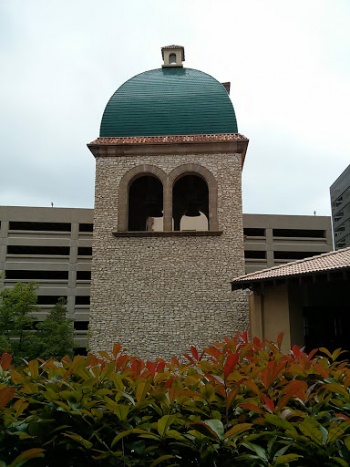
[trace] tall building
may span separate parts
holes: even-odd
[[[180,46],[162,47],[163,66],[135,76],[122,85],[109,100],[102,118],[99,138],[88,145],[96,160],[96,171],[90,320],[90,345],[92,350],[111,349],[115,341],[122,341],[130,351],[148,358],[171,355],[187,350],[190,343],[201,347],[224,336],[247,328],[249,324],[247,300],[244,293],[230,294],[228,279],[244,272],[244,262],[241,187],[241,172],[248,144],[248,139],[238,133],[235,112],[226,88],[213,77],[201,71],[183,67],[184,49]],[[205,229],[185,225],[185,220],[196,217],[205,218]]]
[[[0,206],[0,287],[13,287],[16,282],[24,282],[35,281],[38,286],[38,304],[40,310],[35,317],[42,321],[61,296],[67,299],[68,316],[74,320],[74,343],[77,354],[86,350],[90,310],[90,293],[93,221],[94,213],[92,209],[84,209]],[[284,264],[294,259],[299,259],[330,251],[332,246],[331,218],[322,216],[303,216],[243,214],[245,261],[245,272],[249,273],[270,267]]]
[[[161,68],[145,72],[130,79],[117,90],[107,104],[102,119],[99,137],[88,145],[96,160],[95,209],[0,207],[0,286],[10,287],[19,281],[36,281],[38,286],[39,321],[62,296],[66,298],[69,317],[74,319],[75,343],[78,353],[86,348],[88,333],[90,350],[110,349],[118,340],[131,352],[150,358],[183,353],[191,343],[201,347],[236,331],[249,329],[247,298],[243,291],[230,292],[230,279],[243,274],[331,250],[330,218],[305,216],[279,216],[242,214],[241,173],[249,140],[238,132],[236,117],[229,95],[230,86],[201,71],[183,67],[184,49],[180,46],[169,46],[162,49],[163,64]]]
[[[330,187],[330,191],[332,211],[333,232],[334,238],[335,249],[338,249],[350,246],[350,164]]]

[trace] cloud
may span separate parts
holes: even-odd
[[[350,6],[348,0],[317,0],[286,2],[271,0],[222,0],[215,4],[208,0],[149,0],[131,0],[127,2],[80,0],[32,0],[28,2],[17,0],[4,0],[0,6],[0,56],[2,64],[2,86],[0,90],[0,133],[2,144],[2,159],[0,175],[0,204],[47,205],[52,201],[58,204],[73,207],[93,207],[94,160],[85,145],[98,136],[101,116],[108,99],[124,81],[145,70],[160,67],[161,61],[160,46],[178,42],[186,47],[186,66],[202,70],[222,81],[232,81],[231,95],[238,119],[239,131],[250,139],[243,176],[244,209],[249,212],[310,213],[330,214],[328,187],[348,165],[350,106],[349,80]]]

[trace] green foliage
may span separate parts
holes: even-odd
[[[181,359],[175,357],[169,362],[159,359],[152,362],[129,356],[116,343],[112,356],[103,351],[98,354],[58,360],[33,360],[22,366],[13,367],[8,353],[1,356],[0,364],[0,467],[17,465],[40,466],[180,466],[298,466],[350,466],[350,369],[347,362],[338,361],[342,351],[331,352],[321,348],[323,354],[316,356],[316,351],[307,354],[295,345],[287,356],[280,351],[281,335],[276,343],[255,338],[250,342],[244,333],[210,346],[201,353],[194,347]]]
[[[65,301],[62,297],[50,312],[45,321],[38,324],[37,329],[37,339],[38,351],[37,355],[44,359],[53,358],[61,358],[66,355],[73,357],[73,331],[72,320],[66,318],[67,310],[65,305]]]
[[[19,364],[23,359],[30,360],[39,357],[46,359],[53,357],[56,358],[61,358],[66,355],[73,356],[73,333],[72,320],[66,318],[67,311],[64,299],[60,299],[50,312],[44,321],[40,323],[34,329],[34,320],[32,313],[39,310],[37,304],[37,297],[36,293],[37,287],[34,283],[17,283],[12,289],[8,288],[3,289],[0,293],[0,353],[4,352],[8,352],[12,354],[14,359],[14,363]]]
[[[23,284],[25,283],[16,283],[12,289],[8,288],[4,288],[0,293],[0,349],[3,351],[9,351],[15,355],[16,362],[22,358],[31,359],[37,356],[33,343],[34,330],[34,318],[30,315],[38,309],[36,305],[37,300],[36,291],[36,285],[33,283]]]

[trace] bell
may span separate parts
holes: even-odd
[[[159,206],[152,206],[154,207],[150,207],[148,211],[148,215],[151,217],[157,218],[159,217],[163,217],[163,213]]]
[[[201,215],[201,214],[196,205],[194,204],[190,204],[185,212],[185,215],[189,217],[197,217]]]
[[[145,198],[144,203],[145,209],[149,217],[163,217],[163,213],[160,205],[157,201],[157,197],[152,195],[150,195]]]

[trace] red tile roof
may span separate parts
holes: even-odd
[[[139,144],[158,144],[181,143],[215,142],[234,141],[248,141],[246,137],[238,133],[228,134],[214,134],[192,135],[157,136],[133,137],[100,137],[88,144],[91,145],[116,145]]]
[[[328,272],[348,269],[350,271],[350,247],[342,249],[292,262],[260,271],[247,274],[233,279],[232,284],[232,288],[243,288],[251,283],[261,282],[269,280],[284,279],[299,276],[324,272]]]

